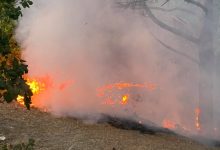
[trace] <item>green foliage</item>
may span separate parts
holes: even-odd
[[[0,148],[3,150],[34,150],[35,142],[35,140],[33,139],[29,139],[28,143],[27,144],[23,143],[21,143],[13,145],[10,144],[10,145],[5,144],[1,147]]]
[[[26,65],[24,60],[21,59],[20,49],[14,37],[14,31],[16,26],[17,20],[18,20],[21,15],[22,17],[21,7],[25,8],[29,7],[34,3],[30,0],[19,0],[21,1],[13,0],[0,0],[0,97],[2,97],[3,95],[5,101],[9,103],[10,102],[14,100],[16,100],[17,96],[20,95],[24,97],[24,101],[26,106],[28,109],[30,108],[31,100],[32,93],[29,87],[23,77],[24,74],[28,73],[28,65]]]
[[[25,8],[27,7],[30,8],[28,7],[34,3],[30,0],[23,0],[19,3]]]

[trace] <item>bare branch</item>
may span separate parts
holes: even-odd
[[[146,5],[145,4],[145,9],[146,13],[151,19],[153,22],[162,28],[166,30],[171,32],[172,33],[181,37],[194,43],[198,43],[198,39],[184,32],[182,32],[179,30],[166,24],[158,19],[151,11],[149,7]]]
[[[151,34],[155,39],[157,41],[163,46],[172,52],[173,52],[184,57],[185,58],[196,64],[199,64],[199,61],[192,57],[182,52],[177,50],[166,44],[159,39],[152,33],[150,31]]]
[[[196,14],[194,12],[187,9],[181,8],[177,8],[167,9],[159,7],[148,7],[152,10],[156,10],[164,12],[167,12],[180,11],[184,12],[194,15]]]
[[[171,0],[167,0],[160,6],[163,6]]]
[[[184,1],[192,4],[195,5],[200,8],[207,14],[208,11],[206,7],[199,2],[198,2],[194,0],[184,0]]]
[[[118,4],[125,8],[130,8],[128,7],[135,9],[144,9],[145,11],[145,12],[150,19],[156,24],[165,30],[169,31],[170,32],[187,40],[197,44],[199,40],[191,35],[181,31],[176,28],[170,26],[161,21],[152,13],[151,9],[147,6],[146,1],[147,0],[131,0],[128,2],[119,2]]]

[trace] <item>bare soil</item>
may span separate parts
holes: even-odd
[[[170,134],[155,134],[157,135],[142,134],[137,131],[125,130],[116,128],[104,123],[102,124],[86,124],[79,120],[72,118],[59,118],[52,115],[48,113],[42,112],[36,109],[32,109],[29,111],[22,107],[14,103],[12,104],[4,104],[0,103],[0,136],[5,136],[6,140],[0,142],[0,146],[6,143],[15,144],[23,142],[27,142],[29,138],[33,138],[36,142],[35,150],[40,150],[216,150],[219,148],[213,148],[202,145],[193,141],[189,139]]]

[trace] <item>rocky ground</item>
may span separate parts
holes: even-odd
[[[146,134],[142,134],[137,131],[125,130],[116,128],[104,123],[100,124],[86,124],[79,120],[71,118],[60,118],[53,116],[48,113],[42,112],[36,109],[32,109],[29,111],[15,104],[4,104],[0,103],[0,137],[6,137],[5,141],[0,139],[0,148],[5,144],[15,144],[19,143],[26,142],[31,138],[35,140],[35,149],[38,150],[216,150],[220,148],[213,148],[199,144],[189,139],[170,134],[160,133],[154,135]]]

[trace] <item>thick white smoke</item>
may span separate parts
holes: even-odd
[[[151,121],[161,126],[164,119],[168,119],[191,132],[196,132],[195,125],[195,115],[194,111],[198,104],[198,65],[184,57],[168,50],[155,39],[150,32],[152,32],[163,41],[177,49],[183,49],[183,52],[190,55],[196,59],[197,52],[193,46],[185,43],[183,39],[180,39],[167,32],[158,28],[148,20],[140,15],[131,10],[118,8],[112,0],[35,0],[34,5],[25,11],[20,21],[17,31],[17,38],[21,44],[24,50],[23,55],[29,66],[29,77],[46,77],[50,85],[48,89],[42,94],[37,103],[42,107],[46,107],[50,112],[60,115],[65,115],[77,117],[85,117],[96,119],[102,114],[109,114],[119,116],[129,117],[136,120],[141,119]],[[97,97],[97,89],[106,85],[115,83],[117,82],[125,82],[142,84],[149,83],[153,83],[157,85],[156,90],[151,91],[137,88],[132,91],[134,98],[129,99],[130,106],[111,106],[103,104],[104,99]],[[135,96],[140,96],[141,100],[136,100]]]

